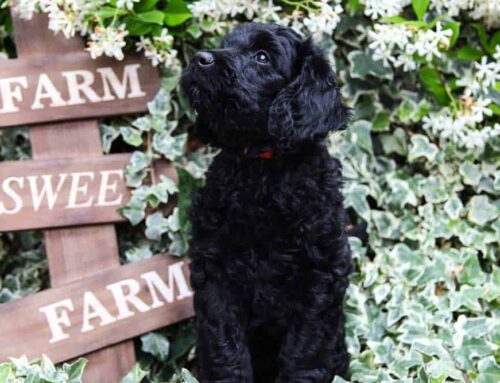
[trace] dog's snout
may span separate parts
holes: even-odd
[[[215,60],[215,58],[213,54],[207,51],[201,51],[196,53],[194,59],[195,63],[201,67],[207,67],[214,64]]]

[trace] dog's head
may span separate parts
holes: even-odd
[[[270,146],[282,149],[291,149],[299,145],[323,139],[329,131],[337,130],[346,124],[348,112],[342,103],[333,72],[321,50],[308,39],[304,39],[291,29],[269,24],[249,23],[237,28],[225,37],[219,49],[199,51],[183,74],[181,83],[198,115],[196,133],[199,138],[216,146],[238,148],[253,146]]]

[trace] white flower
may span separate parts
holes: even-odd
[[[319,38],[324,34],[328,35],[332,35],[334,30],[340,21],[340,17],[339,14],[343,12],[343,8],[340,4],[339,0],[335,2],[334,8],[328,4],[324,1],[320,2],[319,6],[319,10],[316,12],[310,12],[303,22],[309,31],[314,37]]]
[[[487,141],[493,137],[500,135],[500,126],[493,129],[490,127],[482,127],[479,123],[483,122],[485,116],[492,116],[492,111],[487,107],[492,101],[488,99],[479,98],[476,100],[465,100],[462,110],[452,113],[449,108],[443,108],[438,112],[422,117],[423,128],[430,131],[443,142],[450,142],[460,147],[471,149],[483,150]]]
[[[435,9],[439,13],[445,13],[450,16],[457,16],[461,10],[465,10],[470,8],[473,1],[469,0],[431,0],[431,8]]]
[[[87,49],[93,58],[99,57],[104,54],[109,57],[113,57],[119,60],[123,60],[124,56],[122,48],[123,49],[127,43],[123,40],[128,34],[124,24],[116,28],[112,26],[104,28],[98,26],[90,36]]]
[[[492,111],[487,105],[491,104],[491,100],[489,99],[478,98],[478,99],[474,101],[472,105],[470,110],[471,112],[471,117],[474,122],[479,123],[483,121],[485,115],[486,116],[491,116],[493,112]]]
[[[364,14],[372,18],[372,19],[376,19],[388,16],[393,16],[397,15],[401,12],[404,7],[410,3],[410,1],[404,0],[361,0],[360,2],[365,5],[365,9]]]
[[[171,46],[173,42],[173,38],[172,36],[168,34],[168,30],[167,28],[163,28],[161,32],[160,36],[157,36],[153,37],[154,41],[161,44],[164,44],[170,47]]]
[[[465,88],[464,95],[468,97],[478,95],[482,90],[482,85],[478,80],[476,76],[471,70],[467,70],[456,82],[457,86]]]
[[[133,9],[134,3],[138,3],[140,0],[117,0],[116,3],[116,7],[119,8],[125,8],[131,10]]]
[[[418,30],[417,37],[413,43],[407,45],[405,49],[406,53],[410,55],[417,53],[418,55],[423,57],[429,62],[435,57],[441,57],[440,49],[446,49],[449,47],[450,39],[453,33],[450,29],[443,30],[439,21],[436,25],[436,31],[430,30]]]
[[[282,7],[274,4],[272,0],[268,0],[264,5],[261,5],[259,13],[253,21],[262,22],[271,22],[278,23],[282,19],[279,13],[282,9]]]
[[[475,74],[478,80],[483,87],[488,87],[492,86],[495,82],[500,80],[500,62],[487,62],[487,57],[483,56],[480,63],[474,63],[475,70],[477,70]]]
[[[411,55],[406,54],[402,54],[396,57],[391,57],[391,61],[392,61],[394,66],[397,67],[402,67],[404,72],[412,71],[417,69],[417,64]]]
[[[36,0],[19,0],[14,3],[14,4],[12,8],[15,13],[22,18],[27,20],[31,20],[33,16],[33,13],[36,12],[36,8],[37,2]]]
[[[472,7],[471,14],[472,18],[477,19],[484,19],[485,23],[488,28],[495,28],[500,27],[500,0],[472,0],[473,5]]]
[[[497,62],[500,61],[500,45],[497,45],[495,48],[495,52],[493,56]]]

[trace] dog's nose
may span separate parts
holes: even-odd
[[[194,59],[197,64],[202,67],[206,67],[211,65],[214,64],[215,60],[214,55],[211,53],[206,51],[196,52]]]

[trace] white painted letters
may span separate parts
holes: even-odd
[[[14,100],[20,102],[23,100],[21,88],[27,88],[28,84],[27,77],[23,76],[19,77],[14,77],[10,78],[0,79],[0,99],[2,103],[0,110],[0,114],[3,113],[10,113],[17,112],[21,109],[14,104]]]
[[[106,170],[100,172],[101,176],[101,181],[100,185],[98,198],[96,206],[108,206],[119,205],[122,203],[123,195],[119,194],[114,200],[107,201],[107,192],[109,191],[116,195],[117,187],[117,180],[110,184],[110,177],[113,176],[118,177],[118,179],[123,179],[123,170]]]
[[[192,297],[192,293],[183,270],[184,262],[180,260],[170,265],[167,270],[160,274],[155,269],[142,273],[138,277],[124,279],[106,285],[98,291],[85,290],[81,299],[67,298],[42,307],[38,310],[44,314],[51,334],[50,343],[62,341],[71,337],[75,332],[86,333],[93,331],[100,327],[108,326],[123,320],[141,320],[140,316],[166,305],[170,305],[182,300]],[[137,315],[138,319],[129,319]],[[69,315],[72,311],[71,320]]]
[[[174,285],[176,282],[179,292],[179,294],[176,299],[179,300],[186,298],[191,297],[192,293],[188,286],[182,270],[183,262],[179,262],[169,267],[168,281],[171,283],[168,286],[160,277],[157,272],[153,271],[142,274],[141,278],[145,280],[150,294],[152,298],[152,309],[163,306],[165,304],[158,297],[157,290],[168,304],[174,302]]]
[[[69,311],[73,311],[74,309],[73,303],[71,299],[66,299],[40,308],[39,311],[45,314],[52,336],[49,342],[54,343],[69,338],[68,334],[63,331],[63,326],[67,327],[71,326],[70,320],[68,314]],[[58,309],[62,309],[58,312]]]
[[[0,214],[15,214],[19,212],[22,208],[23,202],[21,198],[18,193],[12,189],[12,183],[17,183],[20,188],[22,188],[24,184],[24,178],[20,177],[9,177],[2,181],[1,188],[6,195],[11,198],[15,205],[11,209],[6,208],[4,204],[0,201]]]
[[[111,92],[110,88],[112,88],[115,94],[118,99],[133,98],[142,97],[147,94],[141,90],[138,73],[139,64],[125,65],[121,83],[111,67],[100,68],[96,70],[101,74],[103,86],[103,92],[102,101],[111,101],[115,99],[115,97]],[[127,90],[129,84],[130,86],[130,91],[127,96]]]
[[[48,98],[51,100],[50,107],[57,107],[66,106],[67,104],[62,98],[60,92],[56,88],[46,73],[42,73],[39,78],[39,79],[35,93],[35,97],[31,107],[32,110],[37,109],[41,109],[45,107],[41,100]]]
[[[110,324],[116,321],[116,320],[108,311],[104,306],[91,291],[85,291],[83,299],[83,322],[81,332],[87,332],[93,330],[94,326],[89,322],[93,319],[98,318],[100,319],[100,325],[103,326]]]
[[[30,110],[38,110],[48,108],[56,108],[111,101],[138,98],[148,96],[142,88],[139,74],[140,64],[128,64],[123,67],[123,72],[120,79],[118,75],[112,67],[104,67],[98,68],[93,71],[84,69],[68,71],[63,71],[51,77],[46,73],[40,73],[35,79],[23,76],[0,78],[0,114],[22,112],[21,107],[24,103],[24,90],[31,88],[35,91],[27,98]],[[64,85],[61,90],[61,83]]]

